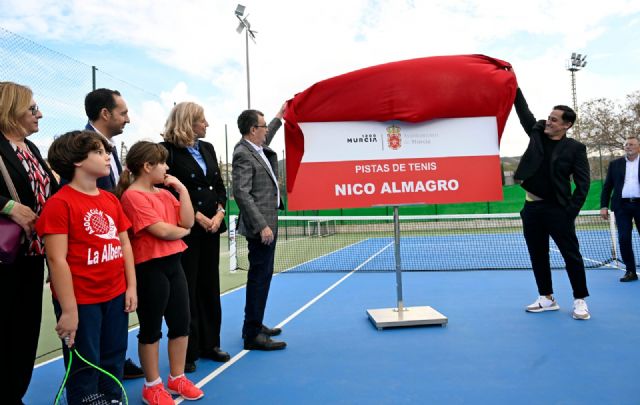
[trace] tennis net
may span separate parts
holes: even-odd
[[[531,265],[522,230],[522,224],[519,214],[507,214],[400,216],[400,247],[402,271],[442,271],[530,269]],[[357,269],[362,272],[380,272],[395,271],[395,259],[394,226],[392,216],[284,216],[279,217],[275,272],[345,272]],[[614,223],[600,218],[599,211],[584,211],[576,218],[576,230],[585,265],[589,268],[617,267],[618,252],[617,237]],[[248,270],[247,247],[245,237],[231,235],[231,270]],[[564,261],[555,243],[550,240],[550,259],[552,268],[564,268]],[[640,246],[637,235],[634,235],[634,250]],[[234,230],[236,217],[231,217],[231,225]]]

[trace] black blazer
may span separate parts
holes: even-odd
[[[27,171],[25,170],[16,153],[9,142],[1,132],[0,134],[0,153],[10,176],[12,180],[21,203],[29,207],[35,212],[35,196],[32,190]],[[58,183],[51,170],[40,154],[40,152],[34,143],[26,139],[25,142],[32,153],[46,172],[50,179],[50,190],[52,195],[57,191],[59,187]],[[12,199],[11,195],[3,177],[0,175],[0,209],[5,206],[8,201]]]
[[[551,157],[551,166],[550,171],[553,191],[557,200],[570,214],[577,216],[586,199],[590,185],[590,170],[585,145],[574,139],[565,137],[557,144]],[[544,157],[544,150],[542,142],[546,122],[543,120],[537,121],[529,109],[521,90],[518,87],[514,104],[521,124],[530,139],[528,146],[520,161],[519,165],[514,175],[515,180],[523,181],[533,176],[541,165]],[[571,187],[571,175],[576,186],[572,194]]]
[[[624,183],[626,172],[626,158],[622,157],[614,160],[610,162],[605,182],[604,182],[601,194],[601,201],[600,208],[608,208],[611,202],[611,210],[615,212],[620,206],[622,196],[621,195]],[[640,181],[640,172],[635,174],[637,175]]]
[[[187,149],[179,147],[167,142],[160,142],[169,152],[167,163],[169,167],[168,173],[179,179],[188,189],[193,207],[195,212],[200,212],[204,215],[210,218],[214,216],[220,203],[225,208],[227,199],[226,189],[223,182],[216,155],[213,144],[200,140],[199,143],[200,152],[204,159],[207,167],[207,174],[203,173],[201,168]],[[227,228],[224,220],[220,226],[218,233],[224,232]]]

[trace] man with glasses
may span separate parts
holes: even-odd
[[[281,334],[281,328],[269,328],[263,324],[264,314],[273,271],[277,236],[278,209],[283,209],[278,182],[278,161],[276,153],[268,146],[281,125],[281,119],[284,113],[285,104],[276,116],[267,126],[262,112],[255,110],[247,110],[242,112],[237,120],[242,139],[234,148],[232,165],[233,189],[234,198],[239,208],[238,233],[247,237],[249,265],[246,289],[245,317],[242,332],[245,350],[278,350],[286,348],[286,342],[272,340],[271,337]]]
[[[632,247],[632,239],[633,221],[635,221],[637,230],[640,222],[640,184],[639,161],[640,143],[637,137],[626,137],[624,145],[625,156],[610,162],[605,182],[602,189],[601,198],[601,216],[604,220],[609,218],[608,206],[611,202],[611,209],[615,214],[621,255],[627,272],[619,281],[624,282],[638,281],[634,253]]]

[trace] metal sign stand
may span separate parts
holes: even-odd
[[[400,239],[399,210],[398,206],[394,206],[394,228],[395,250],[396,275],[397,297],[397,308],[371,309],[367,310],[368,317],[378,330],[391,327],[401,327],[427,325],[447,325],[448,318],[429,306],[409,307],[404,307],[402,291],[402,276],[400,250]]]

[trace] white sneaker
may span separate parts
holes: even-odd
[[[574,307],[572,315],[574,319],[581,320],[586,320],[590,319],[590,315],[586,302],[582,299],[575,299],[574,302]]]
[[[554,298],[549,299],[545,296],[539,296],[534,303],[531,304],[526,307],[526,311],[535,313],[547,311],[553,311],[561,309]]]

